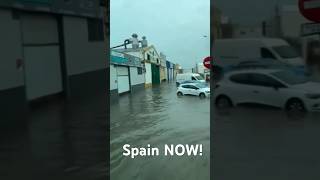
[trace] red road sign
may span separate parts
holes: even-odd
[[[212,57],[208,56],[210,57],[206,57],[203,61],[203,65],[207,68],[210,69],[211,67],[211,60],[213,60]]]
[[[320,22],[320,0],[299,0],[299,9],[302,15],[309,20],[315,22]]]

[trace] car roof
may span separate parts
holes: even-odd
[[[227,73],[225,74],[229,76],[231,75],[243,73],[252,73],[267,74],[273,73],[281,71],[284,71],[284,69],[262,69],[256,68],[258,69],[246,69],[234,70]]]
[[[200,83],[183,83],[185,84],[180,84],[183,85],[196,85]]]

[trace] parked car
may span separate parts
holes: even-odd
[[[176,85],[179,86],[182,82],[187,81],[194,81],[198,82],[203,83],[205,82],[204,78],[198,74],[194,73],[186,73],[182,74],[177,74],[176,81]]]
[[[218,108],[227,107],[232,107],[230,106],[246,103],[251,103],[260,104],[283,108],[289,111],[301,112],[308,111],[320,111],[320,83],[310,82],[308,77],[296,73],[292,71],[281,69],[247,69],[245,70],[232,71],[226,74],[222,80],[216,84],[214,91],[215,104]]]
[[[191,95],[198,96],[202,98],[209,97],[210,95],[210,87],[207,86],[209,85],[202,83],[185,83],[187,84],[182,84],[178,87],[177,91],[177,95],[180,96],[187,95]]]

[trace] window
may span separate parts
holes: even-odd
[[[182,85],[183,88],[190,89],[190,86],[188,85]]]
[[[309,77],[308,77],[304,75],[299,75],[293,72],[289,71],[281,71],[277,72],[271,74],[273,75],[274,75],[274,76],[282,81],[291,85],[302,84],[307,82],[310,81]]]
[[[192,77],[192,80],[196,81],[196,78],[194,77]]]
[[[88,41],[104,41],[104,36],[103,23],[102,19],[89,18],[87,19],[88,33]]]
[[[266,48],[261,48],[261,57],[264,58],[276,59],[276,58],[270,50]]]
[[[199,88],[192,85],[189,85],[190,90],[191,89],[195,89],[195,90],[199,89]]]
[[[151,59],[150,54],[147,54],[147,60],[150,60]]]
[[[277,52],[282,58],[294,58],[299,57],[299,55],[295,50],[295,49],[290,46],[286,45],[282,45],[284,46],[277,46],[273,47],[273,50]]]
[[[138,75],[139,75],[143,74],[143,70],[142,67],[138,67],[137,70]]]
[[[252,85],[262,86],[269,87],[285,87],[284,85],[275,79],[266,75],[262,74],[250,74],[249,78],[252,80]]]
[[[204,78],[202,76],[198,75],[197,75],[194,77],[198,80],[204,80]]]
[[[248,74],[235,74],[237,75],[232,75],[230,78],[231,81],[236,83],[245,84],[250,84]]]

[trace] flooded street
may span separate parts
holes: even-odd
[[[99,96],[84,100],[78,100],[68,103],[60,99],[54,100],[49,103],[38,104],[34,107],[30,107],[28,115],[20,119],[9,119],[17,122],[14,128],[0,131],[1,136],[0,151],[0,179],[50,179],[70,180],[93,179],[98,180],[106,178],[107,169],[106,136],[107,129],[106,126],[106,108],[107,104],[104,97],[100,95]]]
[[[177,97],[176,92],[176,87],[174,83],[163,83],[159,86],[155,87],[131,94],[127,94],[120,96],[118,101],[110,103],[110,114],[111,140],[110,144],[111,162],[111,180],[132,180],[137,179],[141,180],[154,179],[169,179],[173,180],[177,179],[192,180],[196,179],[203,180],[209,179],[210,133],[210,98],[202,99],[198,97],[189,96]],[[134,159],[122,155],[123,151],[122,146],[129,143],[132,147],[145,147],[148,143],[153,147],[157,147],[161,150],[165,144],[203,144],[203,156],[165,156],[160,152],[160,156],[150,157],[137,157]]]
[[[319,179],[320,175],[319,171],[320,165],[320,146],[319,142],[320,134],[320,116],[316,113],[310,113],[305,116],[298,119],[289,118],[286,113],[281,110],[265,108],[266,107],[237,107],[228,111],[220,112],[214,109],[211,112],[215,123],[211,125],[215,133],[213,139],[214,147],[214,178],[228,180],[241,178],[248,179],[258,179],[263,180],[272,179],[276,180],[291,179]]]

